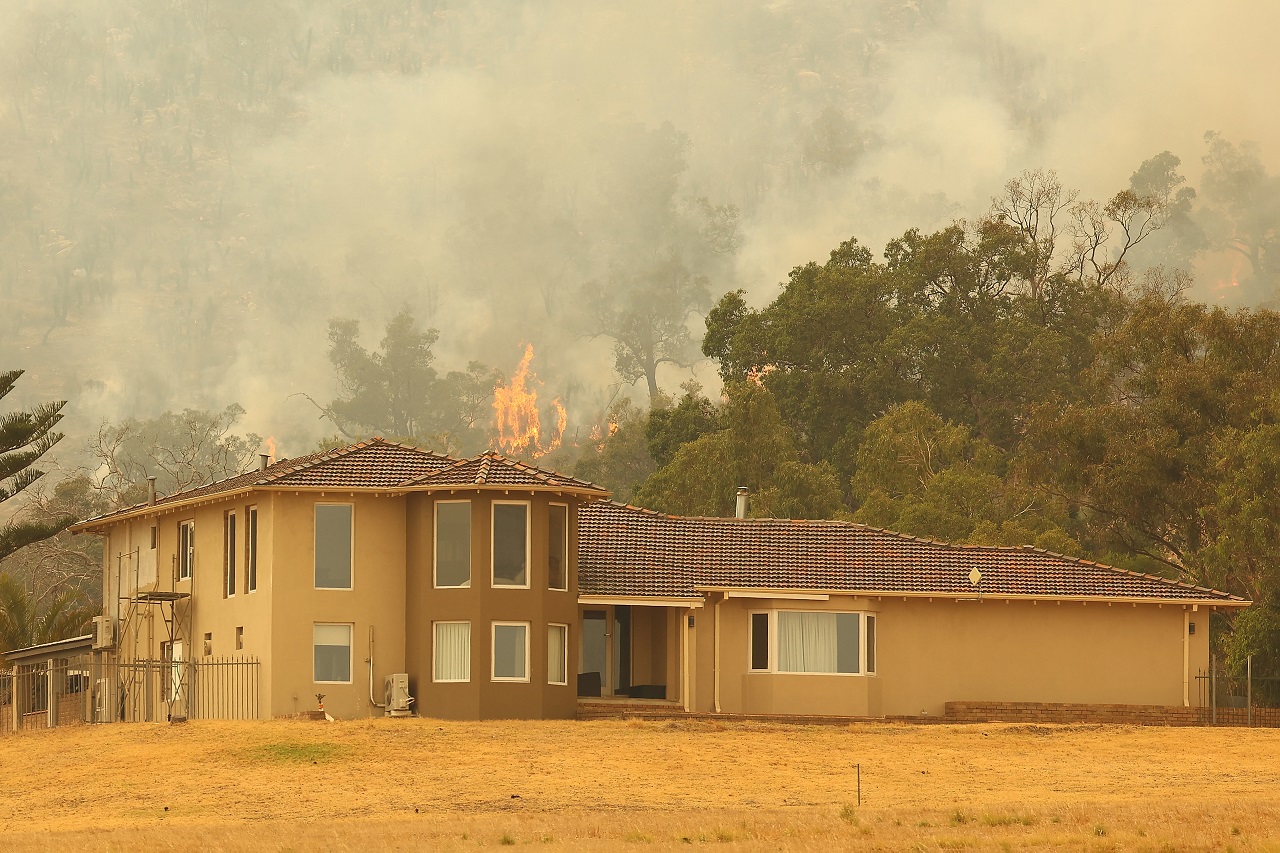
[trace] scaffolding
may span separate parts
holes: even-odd
[[[141,547],[117,556],[117,591],[119,619],[113,682],[110,695],[114,697],[107,718],[125,721],[155,721],[188,718],[190,681],[188,661],[195,655],[191,645],[192,593],[177,590],[177,554],[172,560],[169,589],[161,589],[158,575],[148,583],[140,575]],[[123,583],[131,572],[132,577],[127,589]],[[194,569],[192,565],[191,585],[194,589]],[[124,565],[126,558],[131,565],[127,570]]]

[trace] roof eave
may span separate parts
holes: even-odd
[[[789,595],[833,595],[859,597],[894,598],[938,598],[968,600],[1052,601],[1146,604],[1197,605],[1244,608],[1252,605],[1252,601],[1235,598],[1123,596],[1064,594],[1027,594],[974,591],[956,592],[952,591],[886,590],[869,589],[863,590],[820,588],[769,588],[749,586],[717,586],[695,585],[694,589],[700,593],[749,593],[754,597],[775,593],[784,598]]]

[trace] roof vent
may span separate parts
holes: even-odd
[[[259,466],[258,470],[262,471],[266,470],[270,462],[270,458],[269,454],[261,453],[263,454],[259,454]]]
[[[745,486],[741,486],[737,488],[736,501],[736,518],[743,519],[747,518],[749,499],[749,489]]]

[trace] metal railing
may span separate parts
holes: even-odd
[[[192,662],[155,659],[120,662],[93,655],[82,656],[21,666],[15,679],[11,672],[0,676],[0,735],[18,728],[38,728],[92,722],[162,722],[177,719],[257,719],[260,711],[260,664],[256,658],[207,658]]]
[[[1212,660],[1209,671],[1200,670],[1196,677],[1199,705],[1208,711],[1205,722],[1211,725],[1238,725],[1268,727],[1280,727],[1280,677],[1253,674],[1252,657],[1247,661],[1245,673],[1238,675],[1223,672],[1216,660]]]

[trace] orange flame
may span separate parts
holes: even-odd
[[[494,407],[496,418],[498,448],[505,454],[514,456],[527,455],[531,458],[538,458],[559,448],[567,423],[567,413],[559,398],[553,399],[551,405],[555,413],[555,427],[544,443],[536,385],[540,384],[530,368],[535,349],[529,344],[508,386],[500,383],[494,390]]]
[[[277,444],[274,436],[268,436],[265,441],[268,456],[270,462],[274,462],[277,457]]]

